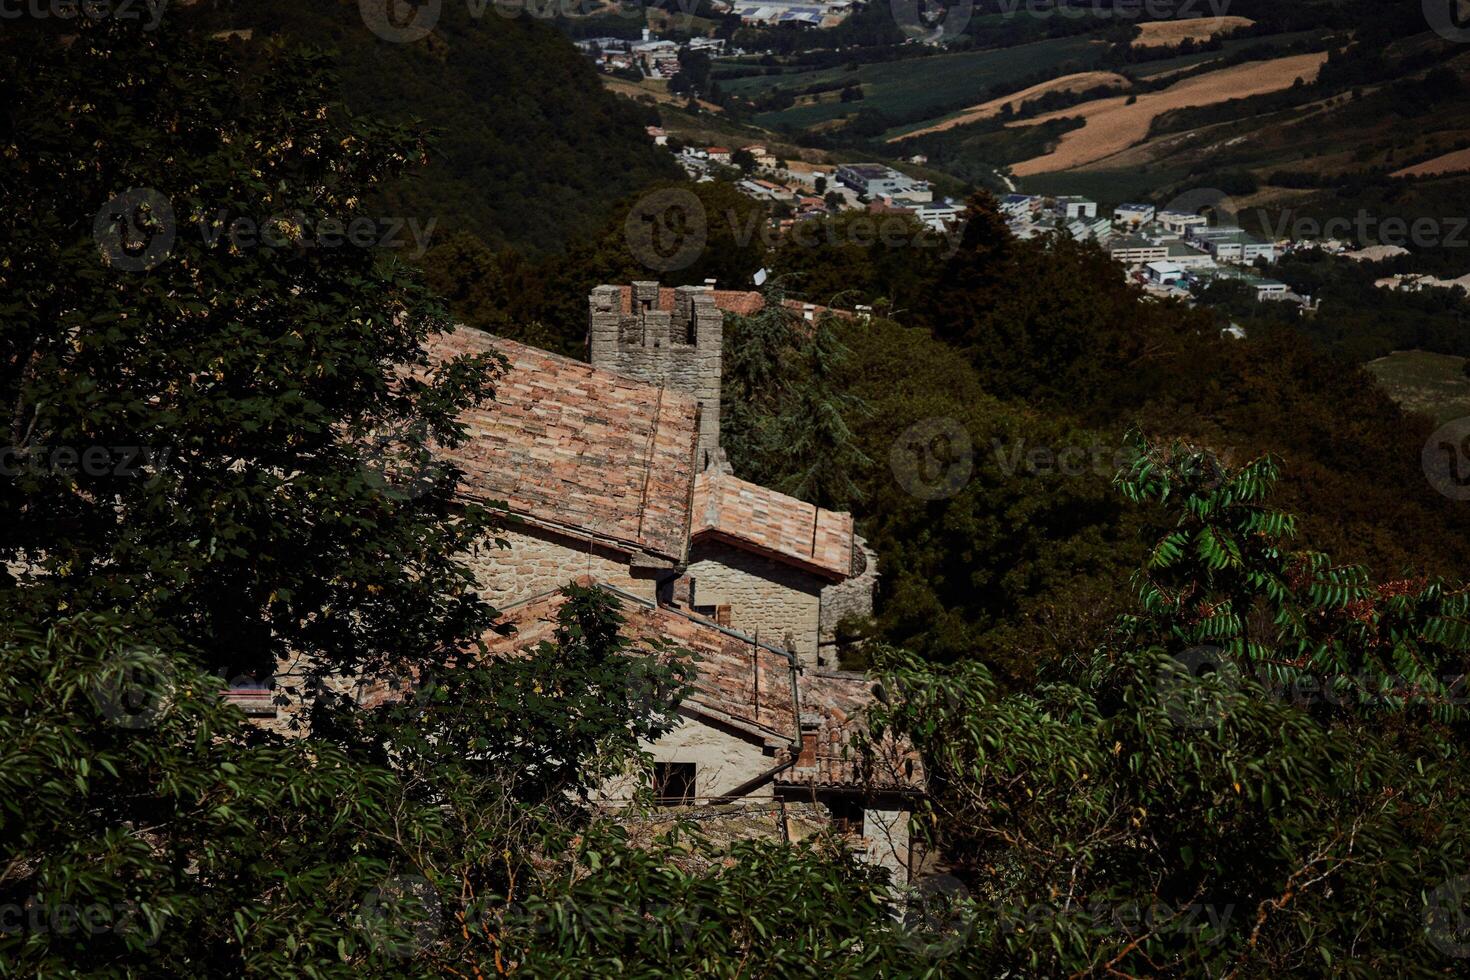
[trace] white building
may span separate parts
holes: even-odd
[[[1055,210],[1059,219],[1070,221],[1076,219],[1093,219],[1097,217],[1098,207],[1097,203],[1088,199],[1077,196],[1062,196],[1055,199]]]
[[[1264,242],[1236,228],[1199,228],[1190,233],[1188,241],[1209,252],[1219,262],[1251,264],[1259,257],[1273,262],[1277,254],[1274,243]]]
[[[1145,272],[1150,282],[1160,286],[1175,284],[1185,279],[1184,268],[1177,263],[1165,260],[1149,262],[1145,266]]]
[[[933,230],[942,232],[959,221],[964,209],[960,206],[948,203],[922,205],[912,209],[914,216],[922,223]]]
[[[1036,196],[1019,194],[1008,194],[1000,202],[1000,211],[1009,217],[1015,218],[1030,217],[1041,207],[1042,199]]]
[[[1111,239],[1108,244],[1108,249],[1112,258],[1128,266],[1136,266],[1151,262],[1169,259],[1169,244],[1139,235],[1120,235]]]
[[[1206,216],[1189,212],[1167,211],[1159,211],[1154,220],[1164,228],[1182,235],[1192,229],[1208,227],[1209,222]]]
[[[836,178],[840,183],[873,200],[884,197],[922,203],[933,201],[932,188],[928,182],[916,179],[884,165],[875,163],[840,164],[836,172]]]
[[[1146,204],[1129,203],[1118,206],[1113,213],[1113,219],[1116,224],[1135,227],[1148,224],[1155,220],[1156,209],[1152,205]]]

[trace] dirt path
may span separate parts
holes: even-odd
[[[909,133],[890,138],[887,142],[892,143],[965,125],[998,115],[1006,103],[1018,108],[1022,102],[1053,91],[1077,91],[1104,85],[1129,86],[1129,80],[1120,74],[1102,71],[1093,71],[1062,76],[963,110],[960,115]]]
[[[1325,52],[1244,64],[1186,79],[1160,92],[1139,95],[1133,105],[1127,104],[1127,96],[1102,99],[1012,124],[1025,127],[1067,117],[1082,117],[1087,121],[1083,127],[1065,133],[1051,152],[1019,163],[1011,168],[1016,177],[1073,169],[1117,154],[1145,139],[1154,118],[1169,110],[1206,105],[1278,91],[1292,86],[1298,76],[1308,82],[1315,79],[1327,56]]]

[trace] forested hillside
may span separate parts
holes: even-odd
[[[674,172],[671,159],[650,143],[642,127],[657,120],[645,110],[604,91],[591,67],[559,33],[530,15],[510,17],[488,4],[476,18],[465,3],[444,3],[433,34],[418,43],[393,43],[368,30],[354,0],[260,0],[256,2],[213,0],[198,12],[211,30],[254,30],[253,38],[230,42],[258,48],[272,35],[333,50],[345,103],[355,111],[393,122],[422,121],[435,132],[427,165],[420,173],[381,192],[377,210],[383,214],[437,221],[438,234],[458,228],[468,230],[490,245],[542,251],[557,249],[572,235],[593,229],[620,196]]]
[[[0,385],[9,433],[0,473],[0,974],[34,976],[517,977],[1441,977],[1466,973],[1470,596],[1461,579],[1470,514],[1431,485],[1420,454],[1433,423],[1395,408],[1362,370],[1291,324],[1252,319],[1243,338],[1222,337],[1223,311],[1146,298],[1095,243],[1011,236],[989,196],[972,198],[962,234],[858,235],[856,225],[809,226],[775,249],[742,232],[764,216],[726,182],[691,185],[704,251],[666,281],[744,283],[770,267],[764,309],[725,321],[725,446],[739,472],[829,507],[850,508],[881,558],[878,616],[838,627],[867,635],[857,655],[865,691],[864,726],[825,758],[868,778],[887,745],[926,780],[903,831],[941,860],[907,882],[857,850],[869,820],[732,840],[711,832],[718,806],[679,807],[649,779],[650,745],[690,720],[681,698],[706,678],[671,635],[637,636],[630,596],[577,585],[517,656],[491,655],[511,626],[481,592],[472,557],[505,549],[515,513],[456,494],[465,474],[442,449],[498,449],[469,416],[527,385],[500,353],[430,357],[453,306],[470,321],[570,350],[584,333],[589,285],[650,277],[610,197],[566,251],[526,258],[462,230],[433,249],[422,271],[388,248],[327,246],[332,229],[383,217],[378,189],[424,165],[423,133],[343,109],[331,59],[317,51],[79,17],[63,43],[17,43],[0,32],[0,76],[24,80],[0,117]],[[797,765],[833,733],[809,730],[792,656],[789,744],[754,726],[760,781]],[[258,727],[231,695],[262,675],[299,712]],[[782,290],[874,315],[789,316]],[[612,779],[635,781],[627,808],[595,805]],[[1312,333],[1361,332],[1324,305]],[[504,54],[541,78],[512,40],[544,33],[512,24]],[[524,119],[535,93],[487,94]],[[566,136],[589,166],[608,166],[597,145]],[[437,41],[391,66],[453,56]],[[616,423],[542,402],[587,429]],[[529,208],[565,190],[543,173]],[[252,217],[273,235],[223,233]],[[757,653],[748,676],[772,699]]]

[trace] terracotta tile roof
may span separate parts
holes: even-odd
[[[864,712],[875,700],[873,679],[862,674],[842,671],[808,670],[801,679],[802,716],[816,726],[806,737],[813,743],[805,746],[798,765],[777,777],[777,784],[845,788],[865,788],[899,791],[922,791],[926,783],[921,760],[912,746],[889,737],[879,742],[865,758],[852,745],[854,734],[865,729]]]
[[[694,689],[682,704],[685,710],[762,740],[781,759],[788,758],[798,723],[791,704],[790,657],[786,652],[682,611],[652,604],[583,576],[579,582],[604,588],[621,599],[624,635],[638,642],[660,637],[696,657]],[[863,709],[874,701],[873,680],[856,673],[806,670],[798,676],[799,697],[808,741],[795,766],[777,778],[780,784],[922,792],[925,774],[916,753],[905,744],[886,739],[868,759],[860,757],[851,740],[864,726]],[[557,611],[565,600],[560,592],[552,592],[505,609],[503,620],[516,628],[512,635],[488,634],[483,640],[492,655],[505,655],[534,646],[553,635]]]
[[[833,579],[843,579],[851,575],[853,559],[853,522],[851,514],[829,511],[712,468],[700,473],[694,484],[692,538],[714,537]]]
[[[693,396],[641,383],[591,365],[463,327],[430,340],[430,358],[443,359],[461,354],[498,351],[510,361],[506,373],[496,381],[494,398],[463,416],[471,437],[446,455],[466,473],[460,484],[460,496],[479,502],[504,500],[515,513],[609,539],[633,550],[641,550],[672,560],[683,560],[687,538],[697,435],[697,403]]]

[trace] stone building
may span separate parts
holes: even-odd
[[[797,654],[808,667],[821,666],[820,637],[834,626],[829,608],[824,618],[824,588],[846,581],[852,575],[856,550],[851,515],[826,510],[735,477],[718,461],[695,479],[691,546],[687,566],[692,607],[720,623],[775,643]]]
[[[910,838],[909,819],[925,786],[921,762],[910,748],[887,737],[861,756],[852,741],[864,729],[863,709],[873,698],[872,681],[862,674],[804,667],[791,652],[706,620],[678,604],[658,604],[584,577],[580,584],[602,587],[620,598],[629,638],[667,640],[698,658],[693,690],[679,705],[680,722],[674,730],[646,748],[653,761],[652,784],[662,803],[696,815],[741,802],[741,815],[764,808],[774,819],[763,826],[788,838],[795,836],[796,812],[815,810],[824,822],[847,834],[867,860],[888,869],[901,884],[923,867],[924,855]],[[506,653],[550,639],[563,596],[555,590],[509,608],[505,617],[517,630],[512,636],[486,639],[493,652]],[[604,787],[604,803],[618,804],[632,787],[624,780]]]
[[[492,400],[462,416],[470,438],[446,456],[465,473],[459,492],[466,501],[504,502],[513,518],[501,536],[508,548],[485,547],[470,557],[488,600],[500,606],[522,600],[585,574],[651,601],[671,601],[676,589],[700,615],[791,650],[808,666],[827,666],[838,618],[870,612],[876,570],[855,536],[852,518],[734,477],[718,447],[723,312],[759,309],[760,295],[701,287],[660,288],[656,282],[628,287],[600,286],[589,299],[591,365],[466,328],[433,339],[434,358],[497,351],[507,363]]]
[[[493,398],[462,416],[468,439],[438,456],[463,472],[458,492],[463,501],[504,507],[507,517],[497,539],[468,556],[483,594],[517,631],[484,638],[492,652],[508,654],[548,638],[566,583],[577,580],[617,594],[632,636],[668,640],[698,657],[696,691],[680,708],[681,725],[649,749],[659,795],[669,805],[704,806],[742,799],[779,810],[781,835],[790,836],[787,805],[803,804],[860,840],[869,858],[906,877],[915,864],[908,841],[908,816],[923,785],[916,758],[891,742],[860,760],[852,744],[874,692],[864,675],[831,670],[829,651],[839,617],[870,612],[877,565],[855,534],[851,515],[826,510],[733,476],[718,446],[723,312],[759,309],[760,295],[639,283],[630,288],[601,286],[590,296],[590,364],[465,328],[431,339],[430,360],[493,352],[504,360]],[[359,686],[365,706],[394,695],[378,682]],[[237,701],[256,703],[259,696],[240,691]]]
[[[587,573],[648,600],[670,591],[686,560],[700,409],[694,398],[673,390],[650,386],[581,362],[463,327],[433,340],[430,355],[445,359],[462,354],[499,353],[505,360],[505,371],[495,384],[495,398],[461,416],[469,439],[444,455],[464,472],[458,495],[483,505],[503,502],[510,515],[500,539],[509,547],[486,546],[470,557],[487,600],[499,606],[522,600]]]

